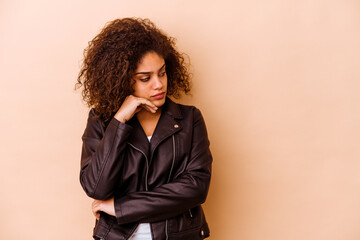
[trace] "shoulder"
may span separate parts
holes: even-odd
[[[200,110],[200,109],[193,105],[191,105],[177,104],[183,117],[180,121],[181,121],[183,127],[189,129],[190,127],[192,133],[191,136],[197,136],[197,139],[202,139],[208,141],[208,137],[206,124],[203,116]]]
[[[189,114],[194,116],[198,116],[202,114],[201,113],[200,109],[193,105],[189,105],[179,104],[180,111],[181,111],[184,116],[189,115]]]
[[[179,103],[176,102],[169,98],[168,98],[166,102],[166,110],[169,114],[174,116],[176,118],[183,118],[189,115],[189,114],[192,115],[193,113],[198,114],[200,113],[200,110],[196,107],[192,105],[187,105]]]
[[[89,111],[88,118],[88,122],[95,123],[105,128],[108,126],[112,119],[114,114],[111,117],[108,121],[106,121],[102,118],[100,113],[94,108],[91,108]]]
[[[170,100],[168,104],[168,109],[171,115],[172,114],[175,118],[179,118],[182,119],[186,121],[190,121],[195,122],[202,121],[203,123],[203,116],[200,110],[200,109],[193,105],[188,105],[177,103],[171,100]]]
[[[95,109],[96,108],[91,108],[89,111],[89,118],[98,118],[99,115]]]
[[[94,135],[95,133],[102,132],[103,130],[103,126],[102,128],[103,122],[100,118],[100,116],[93,107],[89,111],[88,115],[87,124],[84,132],[84,136],[90,135]]]
[[[88,123],[93,123],[91,124],[97,123],[95,124],[100,124],[100,125],[104,123],[104,122],[101,118],[99,113],[93,108],[92,107],[89,111],[88,118]]]

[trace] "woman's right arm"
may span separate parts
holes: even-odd
[[[122,105],[113,118],[105,131],[101,119],[97,118],[94,108],[90,111],[86,128],[82,137],[83,143],[81,159],[81,163],[80,182],[87,195],[92,198],[100,200],[105,200],[114,196],[114,191],[119,181],[120,175],[120,171],[122,167],[124,159],[124,151],[127,146],[127,140],[133,127],[124,123],[129,120],[138,112],[143,109],[155,113],[158,108],[149,101],[143,98],[139,98],[129,95],[124,101]]]
[[[96,114],[93,108],[89,114],[86,128],[82,137],[83,142],[81,158],[81,164],[80,181],[83,188],[88,196],[95,199],[104,200],[112,197],[114,192],[115,187],[118,183],[119,179],[119,173],[121,169],[124,158],[123,152],[127,145],[126,141],[130,134],[132,127],[126,124],[121,122],[115,118],[111,120],[105,131],[102,125],[102,121],[98,118],[95,118]]]

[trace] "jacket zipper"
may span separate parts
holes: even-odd
[[[165,232],[166,236],[166,240],[168,240],[168,219],[166,219],[165,229],[166,231]]]
[[[130,143],[128,143],[129,145],[135,149],[143,154],[146,160],[147,170],[146,168],[145,183],[145,188],[147,192],[148,190],[148,182],[147,182],[149,167],[149,161],[145,153],[140,149],[136,147]],[[176,150],[175,152],[175,139],[174,135],[172,135],[173,151],[173,156],[172,163],[168,179],[167,183],[169,183],[171,178],[172,171],[174,166]],[[166,239],[167,240],[168,240],[168,219],[166,219],[165,229]],[[190,213],[191,215],[191,212]]]
[[[174,166],[175,158],[175,140],[174,135],[172,135],[173,151],[173,156],[172,163],[169,175],[167,182],[168,183],[170,182],[172,171]]]
[[[126,238],[126,240],[129,240],[133,235],[135,231],[139,225],[140,224],[136,224],[136,225],[131,231],[131,235],[130,233],[129,238]]]
[[[149,167],[149,162],[147,157],[145,153],[140,149],[136,147],[130,143],[127,143],[135,149],[142,153],[144,156],[146,160],[146,167],[147,165],[145,176],[145,190],[148,191],[148,182],[147,182]]]
[[[175,146],[175,139],[174,135],[172,135],[173,151],[173,155],[172,164],[169,175],[167,183],[169,183],[171,178],[172,171],[174,166],[175,160],[175,153],[176,155]],[[166,239],[167,240],[168,240],[168,219],[166,219],[165,229]]]
[[[192,214],[191,209],[189,209],[190,218],[193,218],[193,215]]]
[[[135,149],[143,154],[146,160],[146,165],[147,167],[145,177],[145,190],[148,191],[148,182],[147,182],[149,167],[149,162],[147,157],[145,153],[140,149],[136,147],[130,143],[128,143],[129,145]],[[139,224],[137,224],[137,225],[132,232],[130,236],[131,237],[134,232]]]

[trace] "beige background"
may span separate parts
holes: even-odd
[[[194,80],[193,96],[184,98],[181,102],[194,104],[202,110],[208,127],[214,159],[212,184],[205,209],[211,229],[212,240],[231,240],[235,239],[254,240],[360,240],[360,88],[360,2],[356,0],[331,1],[327,0],[307,1],[255,0],[179,1],[158,0],[96,1],[32,0],[26,1],[0,0],[0,101],[1,105],[0,124],[0,190],[0,239],[12,240],[17,239],[90,239],[94,220],[90,210],[90,201],[82,190],[78,180],[80,161],[81,139],[88,111],[73,88],[82,58],[82,50],[107,22],[116,18],[131,16],[148,17],[164,30],[178,39],[178,48],[190,56]]]

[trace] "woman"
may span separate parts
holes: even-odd
[[[206,128],[202,115],[196,107],[177,104],[167,96],[179,97],[180,92],[190,92],[189,75],[182,56],[175,48],[174,40],[168,37],[154,26],[149,20],[126,18],[112,21],[91,41],[84,53],[85,57],[78,79],[77,87],[83,87],[82,94],[84,100],[91,107],[86,128],[82,137],[83,141],[81,164],[80,182],[87,195],[94,199],[92,210],[97,219],[93,235],[94,239],[170,239],[202,239],[209,236],[209,230],[201,206],[206,198],[210,182],[212,157],[210,151]]]

